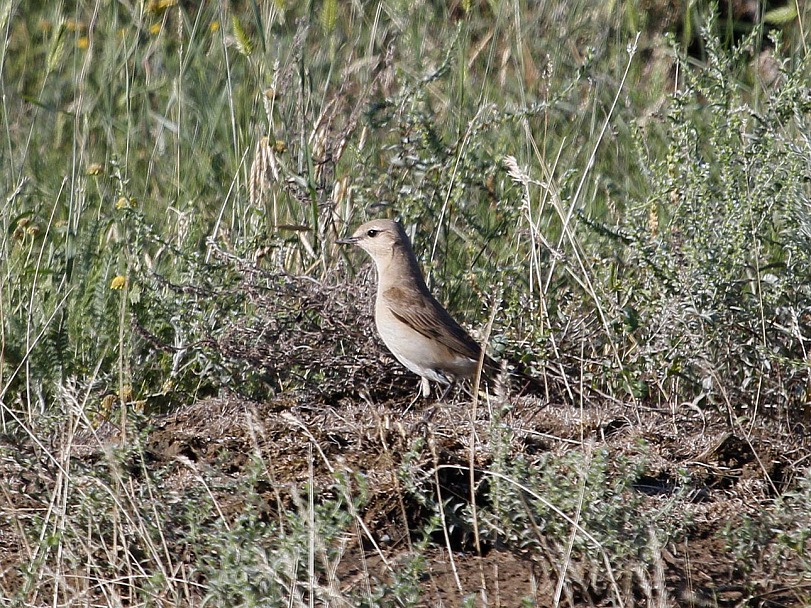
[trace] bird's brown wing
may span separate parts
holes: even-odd
[[[438,341],[456,353],[474,360],[478,359],[481,351],[480,345],[474,340],[469,335],[430,294],[395,287],[391,287],[384,292],[382,296],[384,302],[396,318],[424,336]]]

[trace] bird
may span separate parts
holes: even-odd
[[[427,399],[430,394],[430,382],[436,382],[447,387],[439,399],[443,401],[457,380],[472,378],[478,371],[480,358],[488,367],[494,364],[481,347],[453,318],[429,291],[407,234],[400,223],[386,219],[377,219],[362,224],[350,237],[338,240],[339,245],[356,245],[370,255],[375,264],[378,278],[375,306],[375,321],[377,330],[387,348],[402,365],[420,377],[422,397]]]

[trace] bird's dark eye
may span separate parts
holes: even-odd
[[[376,229],[369,229],[367,232],[367,236],[371,238],[372,238],[376,237],[379,233],[380,231]]]

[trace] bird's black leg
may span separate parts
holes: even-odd
[[[454,380],[450,380],[441,396],[439,397],[438,401],[444,401],[455,385],[455,384]]]

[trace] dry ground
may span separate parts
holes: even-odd
[[[544,407],[535,398],[520,398],[504,420],[514,432],[512,449],[525,455],[552,451],[605,449],[615,455],[638,456],[642,450],[648,465],[635,490],[646,495],[652,510],[681,490],[678,514],[689,521],[684,538],[662,550],[664,574],[674,605],[740,605],[747,599],[754,605],[799,606],[809,592],[811,581],[799,581],[778,571],[751,572],[743,581],[734,558],[718,534],[726,527],[739,525],[741,518],[769,507],[774,497],[792,483],[799,454],[807,453],[808,439],[788,434],[777,425],[756,429],[748,437],[731,432],[727,425],[686,406],[679,411],[643,410],[604,403],[584,409],[557,404]],[[312,441],[318,448],[311,460],[318,478],[328,481],[331,466],[364,472],[373,495],[363,516],[389,562],[396,562],[399,553],[408,551],[408,534],[419,528],[419,521],[404,522],[399,501],[406,500],[405,513],[420,513],[419,505],[404,494],[393,474],[405,449],[418,434],[436,443],[437,464],[467,467],[471,441],[470,402],[419,407],[403,415],[407,401],[290,407],[213,400],[194,405],[165,419],[152,435],[151,451],[169,461],[180,453],[194,461],[213,462],[226,449],[237,455],[254,451],[249,425],[257,425],[262,435],[258,448],[273,456],[275,484],[305,483],[311,463],[306,446]],[[455,566],[465,593],[484,587],[493,605],[515,606],[525,597],[533,597],[539,606],[549,605],[558,573],[545,571],[528,556],[489,546],[478,556],[471,547],[457,547],[453,566],[441,542],[431,550],[430,575],[424,580],[426,605],[459,605],[461,597],[452,570]],[[385,567],[370,549],[364,566],[356,552],[340,563],[347,582],[361,579],[364,569],[380,568],[377,576],[385,576]],[[476,468],[488,468],[491,454],[487,443],[489,412],[481,405],[476,420]],[[460,495],[465,488],[467,473],[460,471],[442,482]],[[676,487],[686,470],[693,488]],[[421,463],[428,471],[436,464],[428,461]],[[749,598],[753,587],[760,595],[759,599]],[[273,503],[272,491],[268,489],[268,503]]]
[[[258,404],[236,399],[207,399],[160,418],[146,437],[150,466],[169,469],[171,491],[182,494],[184,487],[199,484],[199,469],[218,470],[221,475],[239,476],[251,455],[258,453],[273,470],[261,491],[270,514],[288,502],[291,490],[314,477],[316,489],[330,488],[334,469],[363,473],[368,482],[369,497],[362,516],[371,537],[348,546],[336,574],[342,586],[365,585],[369,579],[385,579],[392,566],[409,553],[410,544],[427,516],[423,507],[406,492],[394,473],[418,436],[435,448],[421,452],[417,466],[430,473],[437,465],[459,465],[444,469],[443,489],[465,499],[471,440],[475,434],[475,467],[484,469],[491,465],[487,405],[481,403],[472,427],[470,401],[418,406],[403,415],[407,401],[400,399],[388,402],[296,403],[281,400]],[[642,450],[647,464],[635,487],[654,510],[665,501],[679,500],[675,515],[685,519],[684,535],[661,551],[661,573],[672,606],[800,606],[811,591],[811,581],[798,580],[789,568],[771,571],[768,559],[744,576],[720,535],[723,529],[740,525],[743,516],[769,508],[776,494],[792,485],[800,456],[808,453],[808,440],[774,424],[753,428],[748,436],[732,432],[725,423],[690,407],[664,411],[604,403],[581,408],[563,404],[542,405],[536,397],[516,398],[504,421],[514,432],[509,449],[531,459],[545,452],[608,450],[612,455],[639,456]],[[439,534],[428,552],[427,574],[422,581],[425,605],[459,606],[462,596],[478,590],[491,606],[517,606],[523,598],[533,598],[539,606],[551,605],[558,574],[543,561],[504,546],[484,545],[480,556],[469,539],[451,538],[449,545]],[[0,532],[4,588],[8,588],[30,549],[14,520],[47,509],[54,471],[46,465],[40,470],[22,470],[7,445],[2,463],[4,483]],[[226,518],[247,507],[238,496],[217,497]],[[85,451],[76,445],[74,458],[93,460],[101,457],[91,444]],[[601,598],[572,598],[577,605],[601,604]],[[30,445],[14,445],[13,451],[37,449]],[[691,488],[680,485],[688,472]]]

